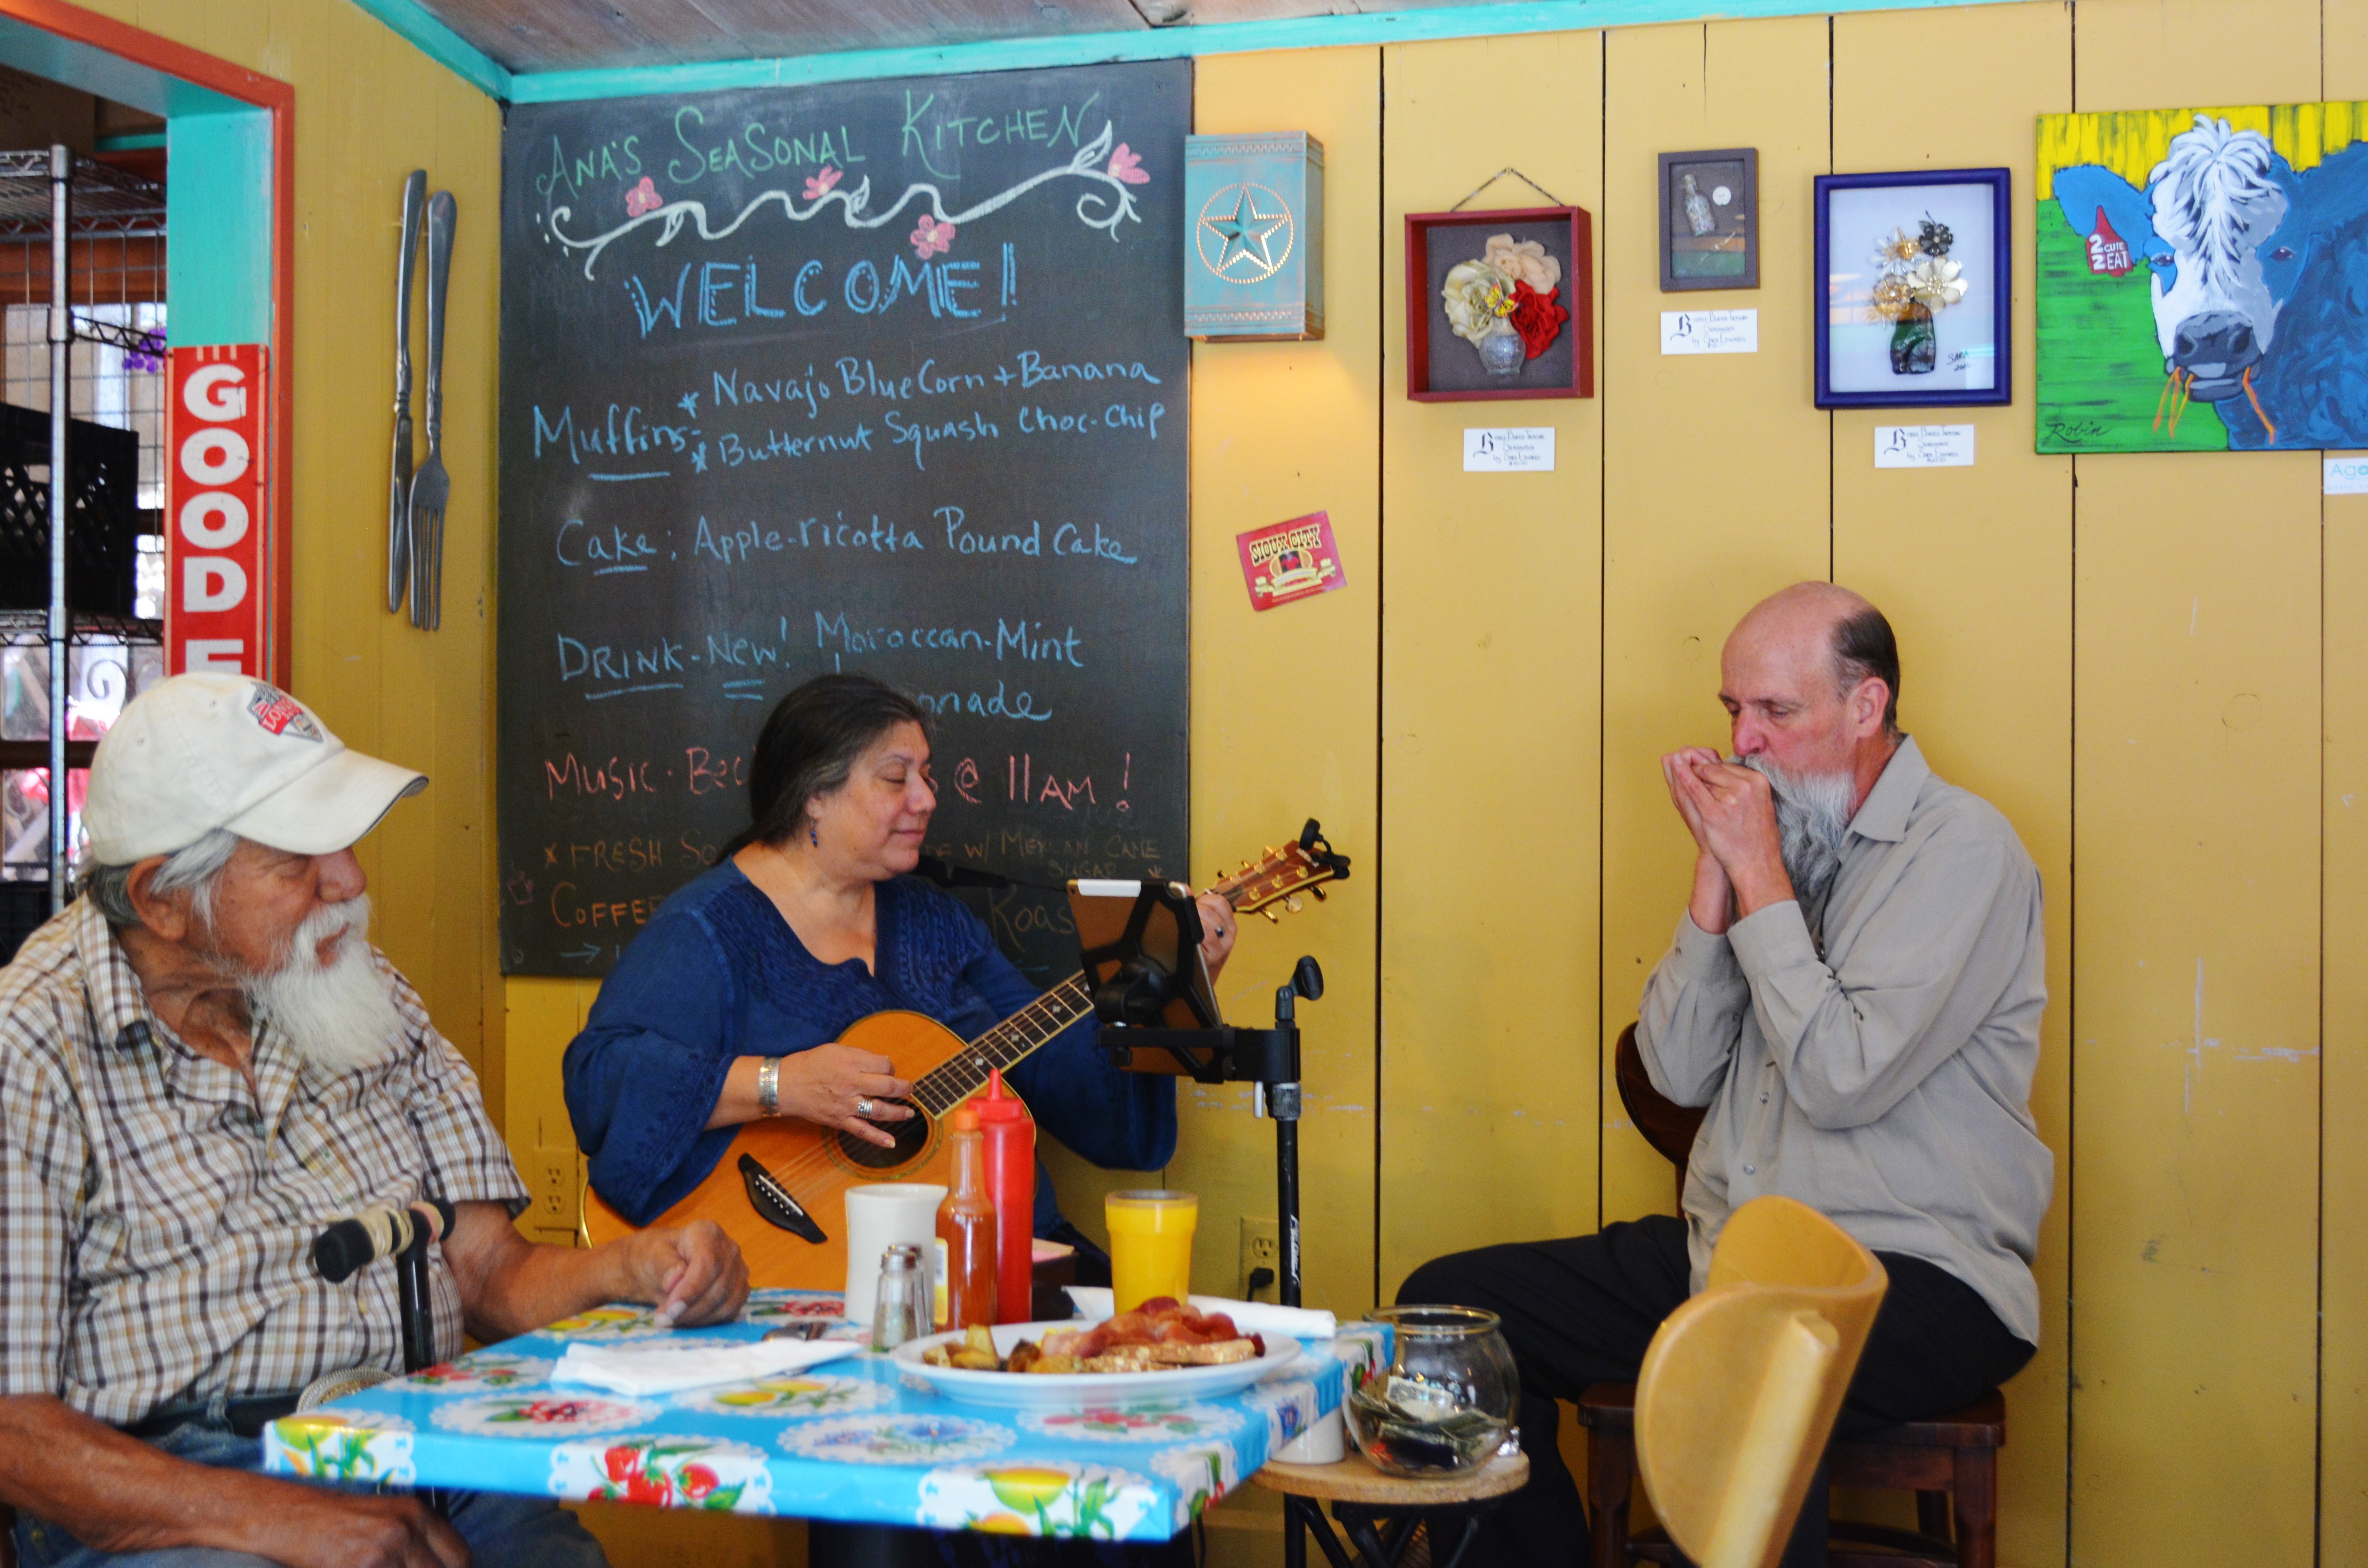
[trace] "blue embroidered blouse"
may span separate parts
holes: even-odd
[[[643,1224],[681,1199],[715,1167],[736,1129],[704,1129],[734,1058],[794,1053],[834,1040],[856,1020],[887,1008],[916,1011],[972,1040],[1040,994],[998,949],[983,922],[952,896],[910,876],[877,884],[875,971],[856,959],[828,966],[810,954],[768,898],[728,859],[669,897],[605,981],[585,1028],[564,1056],[565,1102],[598,1192],[632,1221]],[[1173,1079],[1116,1071],[1095,1049],[1096,1025],[1088,1017],[1041,1048],[1008,1075],[1042,1129],[1097,1165],[1155,1170],[1171,1158],[1178,1134]],[[1058,1204],[1040,1158],[1034,1219],[1039,1233],[1060,1223]]]

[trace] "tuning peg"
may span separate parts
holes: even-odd
[[[1263,854],[1265,858],[1270,858],[1276,856],[1278,852],[1277,848],[1271,845],[1264,847]]]
[[[1273,907],[1269,906],[1261,911],[1270,923],[1280,924],[1280,915]]]
[[[1318,902],[1326,901],[1326,895],[1322,886],[1318,883],[1308,890]]]
[[[1303,902],[1296,894],[1287,896],[1284,901],[1285,908],[1293,913],[1298,913],[1303,907]]]

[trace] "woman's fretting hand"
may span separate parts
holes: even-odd
[[[911,1095],[912,1083],[892,1075],[889,1059],[839,1043],[828,1043],[783,1057],[779,1069],[779,1106],[781,1114],[848,1132],[883,1147],[894,1147],[894,1139],[873,1123],[900,1121],[915,1114],[909,1108],[886,1102]]]

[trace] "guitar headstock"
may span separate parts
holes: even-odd
[[[1274,904],[1295,912],[1302,906],[1299,895],[1306,892],[1322,900],[1322,884],[1349,878],[1349,858],[1334,851],[1323,836],[1317,820],[1310,818],[1297,840],[1279,847],[1269,847],[1260,858],[1245,863],[1241,870],[1216,882],[1210,891],[1224,898],[1239,914],[1266,913],[1271,921],[1280,918]]]

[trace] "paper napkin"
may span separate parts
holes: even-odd
[[[1195,1294],[1189,1298],[1190,1306],[1204,1313],[1225,1312],[1245,1334],[1271,1334],[1304,1341],[1328,1339],[1335,1336],[1338,1328],[1335,1315],[1327,1311],[1285,1307],[1269,1303],[1239,1301]],[[1113,1292],[1110,1288],[1071,1286],[1064,1288],[1077,1310],[1087,1320],[1101,1320],[1113,1316]]]
[[[860,1353],[865,1346],[848,1342],[784,1340],[717,1342],[570,1345],[552,1375],[555,1381],[586,1384],[631,1395],[661,1394],[787,1372]]]

